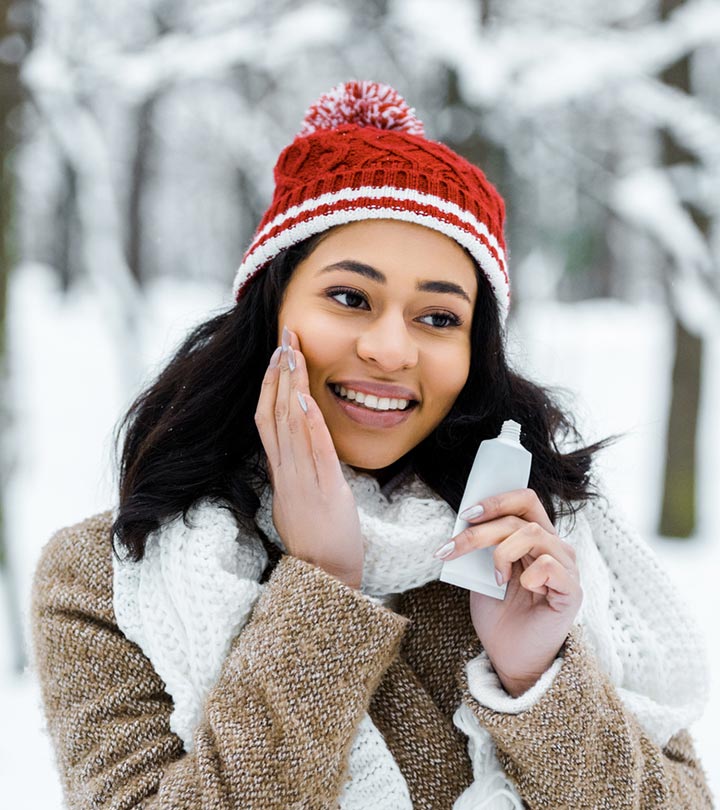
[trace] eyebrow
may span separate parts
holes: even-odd
[[[356,273],[381,284],[387,284],[387,277],[382,272],[371,266],[352,260],[343,260],[324,267],[318,271],[318,275],[335,270],[345,270]],[[471,299],[462,287],[454,282],[435,280],[433,281],[420,281],[416,283],[416,290],[426,292],[447,293],[461,298],[472,305]]]

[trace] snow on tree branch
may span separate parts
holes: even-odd
[[[677,194],[665,171],[659,168],[643,168],[627,175],[616,182],[611,194],[610,205],[627,222],[648,233],[672,260],[675,268],[670,288],[676,311],[688,330],[701,335],[720,320],[720,285],[714,262],[704,237],[678,199]]]
[[[96,121],[88,109],[81,104],[73,92],[73,83],[62,62],[48,49],[36,48],[24,64],[22,76],[59,149],[77,174],[77,199],[80,227],[81,251],[86,271],[102,294],[100,299],[119,335],[118,345],[129,346],[135,334],[135,323],[140,311],[139,291],[124,256],[122,232],[106,141]],[[123,353],[123,374],[129,382],[137,379],[137,354],[131,350]]]
[[[636,114],[644,115],[648,121],[657,127],[670,131],[678,143],[708,166],[720,165],[720,118],[714,115],[695,97],[653,79],[649,79],[629,86],[623,92],[628,107],[634,110]]]
[[[697,0],[681,7],[666,20],[630,30],[620,30],[611,28],[583,30],[571,25],[548,27],[531,18],[515,24],[481,27],[468,11],[445,15],[445,25],[439,34],[431,21],[437,13],[435,4],[422,0],[404,0],[402,18],[427,51],[456,69],[468,99],[482,107],[501,105],[524,116],[543,107],[561,105],[622,84],[657,74],[686,54],[704,45],[720,41],[720,4],[712,0]]]
[[[89,42],[80,59],[76,50],[66,53],[66,72],[75,75],[75,80],[83,85],[91,82],[94,89],[104,87],[129,102],[137,104],[169,87],[200,79],[224,79],[234,67],[247,66],[273,73],[291,68],[299,53],[341,41],[345,36],[350,16],[341,9],[321,2],[299,6],[265,24],[260,20],[207,31],[170,32],[160,36],[141,50],[124,50],[119,43],[103,38]]]

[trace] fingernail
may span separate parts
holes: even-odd
[[[467,521],[481,516],[484,512],[484,507],[481,505],[475,505],[477,506],[470,507],[461,512],[459,516],[462,519]]]
[[[290,345],[290,334],[286,325],[283,328],[282,334],[281,347],[283,351],[287,350]]]
[[[273,368],[277,367],[279,363],[279,358],[282,350],[282,346],[278,346],[274,351],[270,359],[269,366]]]
[[[289,346],[287,350],[288,354],[288,362],[289,368],[291,372],[295,370],[296,366],[295,355],[294,350]]]
[[[302,393],[303,392],[297,391],[297,396],[301,407],[304,412],[307,413],[308,411],[308,407],[305,399]]]
[[[498,585],[499,586],[503,585],[503,576],[501,572],[497,569],[495,569],[495,578]]]
[[[442,559],[450,555],[454,551],[455,547],[455,541],[450,541],[444,545],[434,552],[433,556],[436,558]]]

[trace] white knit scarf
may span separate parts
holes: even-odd
[[[149,536],[141,563],[114,559],[114,608],[120,630],[143,650],[164,682],[174,704],[170,725],[190,752],[207,694],[216,681],[233,639],[245,624],[264,586],[258,584],[268,560],[259,536],[242,533],[228,511],[206,499],[190,510],[188,527],[180,516]],[[617,521],[606,517],[590,503],[577,515],[574,528],[565,538],[575,547],[585,597],[577,622],[584,625],[584,636],[627,707],[632,710],[653,740],[660,745],[700,716],[707,691],[702,646],[690,620],[648,548]],[[438,578],[441,564],[431,553],[449,539],[456,518],[453,509],[415,476],[402,473],[382,488],[374,477],[341,465],[356,500],[365,547],[362,593],[390,605],[392,596]],[[343,810],[410,810],[412,805],[407,784],[378,729],[366,713],[357,730],[349,758],[349,779],[339,801]],[[455,801],[454,810],[511,810],[524,807],[520,797],[500,767],[491,737],[466,705],[459,706],[453,721],[467,735],[475,782]],[[468,663],[468,681],[473,697],[494,710],[518,713],[527,709],[544,694],[562,663],[560,659],[532,690],[516,700],[504,694],[485,654]],[[270,540],[283,548],[272,521],[272,490],[267,486],[255,521]]]

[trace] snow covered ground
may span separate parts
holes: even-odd
[[[695,611],[707,636],[714,682],[708,712],[692,731],[715,793],[720,796],[720,730],[710,719],[720,717],[720,644],[710,623],[718,613],[720,601],[713,577],[720,561],[720,539],[713,507],[720,501],[720,476],[714,474],[715,460],[720,457],[720,425],[715,415],[720,409],[720,328],[707,353],[701,432],[701,504],[698,536],[689,542],[653,538],[661,480],[661,459],[669,380],[670,328],[664,313],[650,306],[632,308],[609,300],[570,307],[554,304],[528,308],[520,315],[512,341],[514,354],[536,379],[577,391],[576,409],[588,440],[618,431],[627,434],[621,443],[606,452],[602,464],[609,489],[652,544]],[[66,300],[60,297],[46,268],[26,266],[16,273],[10,291],[10,342],[13,379],[14,443],[9,449],[15,465],[6,495],[8,537],[12,540],[11,559],[26,607],[32,573],[40,548],[55,530],[106,508],[112,502],[111,432],[129,396],[118,381],[126,364],[108,331],[107,320],[91,289],[79,290]],[[0,796],[3,806],[24,810],[61,808],[61,796],[41,715],[36,684],[31,669],[20,678],[10,675],[6,615],[0,611],[0,717],[10,733],[0,734]],[[192,323],[227,302],[225,290],[163,282],[152,287],[147,304],[141,343],[145,352],[136,361],[146,378]]]

